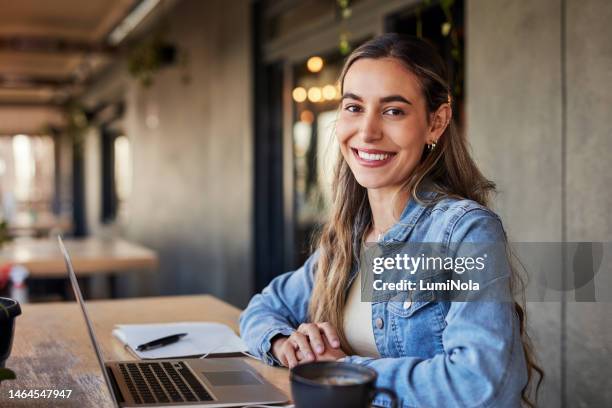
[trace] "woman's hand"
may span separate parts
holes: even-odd
[[[274,340],[272,344],[272,353],[282,364],[291,368],[300,363],[315,361],[324,361],[335,360],[346,355],[340,348],[340,342],[335,328],[330,324],[326,322],[324,323],[305,323],[299,326],[297,330],[290,337],[280,337]]]
[[[335,348],[330,345],[325,336],[323,339],[325,350],[322,354],[315,354],[316,361],[336,361],[341,358],[346,356],[345,352],[340,348]],[[309,361],[304,360],[300,350],[296,351],[296,356],[298,360],[298,364],[307,362]]]

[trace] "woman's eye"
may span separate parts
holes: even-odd
[[[349,112],[355,113],[360,111],[360,107],[357,105],[347,105],[344,109]]]
[[[399,116],[404,114],[404,112],[402,110],[394,108],[389,108],[391,109],[387,109],[384,113],[393,116]]]

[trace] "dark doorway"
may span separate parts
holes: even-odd
[[[263,29],[262,2],[254,2],[253,9],[254,27],[252,48],[254,53],[254,131],[254,237],[255,291],[259,292],[274,278],[285,271],[285,225],[283,199],[283,120],[282,116],[283,102],[283,62],[265,63],[262,58],[261,41]]]

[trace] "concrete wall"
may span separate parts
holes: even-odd
[[[171,11],[168,20],[168,38],[189,54],[187,68],[173,67],[163,69],[155,76],[153,85],[146,89],[126,75],[126,66],[122,65],[98,82],[85,99],[90,104],[123,96],[127,110],[121,126],[133,145],[133,192],[128,204],[129,219],[121,228],[123,236],[156,249],[160,257],[159,273],[150,277],[123,279],[122,286],[123,295],[211,293],[240,306],[246,305],[252,290],[252,166],[250,12],[248,1],[213,1],[183,0]],[[98,133],[89,134],[87,153],[88,189],[88,217],[91,229],[98,230],[100,189]],[[147,125],[147,118],[153,115],[158,118],[158,126]],[[187,84],[183,80],[185,74],[191,79]]]
[[[605,0],[567,0],[567,28],[566,32],[567,74],[567,138],[566,142],[567,156],[567,240],[572,241],[612,241],[612,163],[611,159],[612,145],[612,46],[612,2]],[[567,326],[567,406],[612,406],[612,366],[612,303],[568,303],[566,320]],[[609,268],[599,272],[610,272]]]
[[[467,116],[468,134],[477,160],[486,175],[497,183],[500,192],[494,204],[513,241],[561,241],[564,236],[569,241],[611,241],[612,225],[608,212],[612,205],[611,176],[612,164],[608,159],[612,145],[610,115],[612,96],[607,90],[612,82],[612,49],[609,40],[612,34],[612,3],[605,0],[580,1],[576,0],[507,1],[469,0],[467,4]],[[575,406],[609,406],[612,399],[609,383],[612,338],[609,304],[568,303],[563,311],[560,303],[528,303],[529,322],[538,354],[547,375],[540,405],[544,407]],[[567,93],[567,106],[563,101],[563,88]]]

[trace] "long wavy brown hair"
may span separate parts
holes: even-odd
[[[363,239],[372,226],[372,216],[366,189],[357,182],[343,156],[338,154],[332,186],[332,203],[329,221],[322,227],[315,244],[319,251],[314,287],[309,306],[309,316],[312,322],[330,322],[338,331],[343,351],[353,353],[343,331],[343,312],[351,269],[356,268]],[[424,149],[420,162],[402,186],[402,191],[409,192],[409,197],[423,205],[432,205],[444,197],[452,197],[469,199],[488,207],[492,195],[495,191],[495,184],[483,176],[471,156],[465,136],[457,130],[455,123],[452,119],[433,150]],[[450,102],[450,90],[445,64],[434,48],[425,41],[412,37],[392,33],[379,36],[363,44],[350,54],[345,63],[339,79],[341,92],[346,73],[355,61],[365,58],[395,58],[417,77],[426,102],[428,117],[442,105]],[[526,406],[534,407],[540,385],[544,377],[544,372],[537,364],[530,338],[526,329],[526,312],[524,300],[524,281],[513,265],[511,280],[511,288],[521,301],[514,304],[520,324],[520,333],[528,369],[528,383],[522,391],[522,400]],[[439,193],[435,199],[426,201],[417,195],[425,181],[429,189]],[[534,388],[534,381],[536,374],[539,378]],[[509,261],[512,254],[508,251]]]

